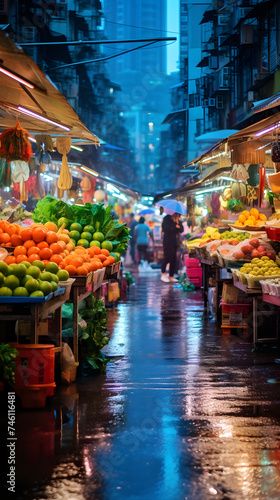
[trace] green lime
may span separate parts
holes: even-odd
[[[35,291],[39,289],[39,282],[35,278],[31,278],[25,283],[25,287],[28,291],[30,293]]]
[[[29,280],[34,278],[30,275],[28,274],[27,274],[21,279],[21,286],[25,286],[25,283]]]
[[[21,263],[16,265],[15,265],[13,269],[13,274],[19,278],[20,279],[24,278],[27,272],[27,269],[25,265]]]
[[[33,292],[30,294],[30,297],[44,297],[44,294],[41,290],[37,290]]]
[[[31,265],[32,264],[28,261],[23,261],[22,263],[24,264],[26,268],[29,268]]]
[[[52,292],[57,291],[58,289],[58,284],[56,282],[52,281],[50,283],[52,287]]]
[[[28,269],[28,274],[32,276],[32,277],[36,279],[40,277],[41,271],[39,267],[31,265]]]
[[[117,256],[117,261],[119,261],[121,257],[120,253],[118,252],[114,252]]]
[[[90,247],[91,247],[95,246],[100,248],[101,247],[100,242],[96,240],[92,240],[90,243]]]
[[[1,271],[0,274],[0,285],[2,285],[4,283],[5,277],[3,273]]]
[[[67,281],[69,279],[69,275],[68,271],[62,269],[57,272],[57,276],[59,279],[59,281]]]
[[[0,261],[0,272],[5,276],[7,276],[8,272],[8,266],[4,261]]]
[[[69,224],[69,220],[65,217],[62,217],[58,220],[57,225],[59,229],[63,224],[65,224],[65,228],[67,228]]]
[[[81,239],[85,239],[89,241],[91,241],[92,237],[92,233],[88,232],[82,232],[81,235]]]
[[[109,252],[111,253],[109,254],[115,258],[115,262],[118,262],[119,258],[117,254],[118,253],[113,252]]]
[[[79,245],[84,247],[87,248],[89,247],[89,241],[86,239],[81,239],[77,241],[77,245],[79,246]]]
[[[52,273],[48,272],[43,272],[42,274],[41,272],[40,278],[42,281],[46,281],[51,282],[53,280]]]
[[[8,276],[13,274],[13,271],[14,267],[18,264],[11,264],[8,266],[7,275]]]
[[[104,241],[105,238],[104,237],[103,233],[99,232],[95,232],[92,237],[93,237],[93,240],[96,240],[100,242]]]
[[[83,230],[85,232],[90,232],[92,235],[95,231],[96,230],[92,227],[94,226],[88,225],[84,227]]]
[[[17,296],[28,297],[29,295],[29,294],[26,288],[22,286],[20,286],[16,288],[13,291],[13,296]]]
[[[40,285],[39,284],[39,289],[43,292],[44,296],[49,295],[51,292],[52,294],[52,286],[50,281],[42,281]]]
[[[109,240],[105,240],[101,243],[101,248],[103,249],[107,249],[110,253],[113,249],[113,246],[111,242]]]
[[[53,282],[58,283],[59,282],[59,278],[58,277],[55,273],[51,273],[52,275],[52,281],[55,281]]]
[[[9,288],[13,290],[14,289],[20,286],[20,281],[18,277],[14,275],[8,275],[5,279],[4,285]]]
[[[11,289],[5,286],[0,288],[0,296],[12,296],[13,293]]]
[[[76,241],[72,238],[70,238],[70,242],[72,242],[76,247]]]
[[[75,242],[79,240],[80,238],[80,232],[79,232],[75,230],[71,230],[69,233],[70,240],[71,239],[75,241]]]
[[[35,260],[34,262],[33,260],[32,266],[35,266],[39,268],[41,272],[42,271],[43,271],[45,267],[43,262],[40,260]]]
[[[59,266],[54,262],[50,262],[46,265],[45,270],[45,271],[55,274],[59,271]]]
[[[81,233],[83,229],[81,224],[80,224],[76,222],[75,222],[71,224],[70,227],[70,231],[75,231]]]

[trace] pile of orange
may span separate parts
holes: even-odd
[[[244,210],[239,216],[237,221],[234,224],[238,226],[245,226],[243,227],[250,226],[263,226],[263,224],[267,219],[265,215],[259,212],[256,208],[252,208],[249,213],[249,211],[248,210]]]
[[[108,250],[99,248],[94,246],[87,249],[81,246],[78,246],[66,256],[60,264],[58,264],[61,269],[67,270],[70,276],[81,275],[87,275],[89,272],[97,270],[112,264],[115,262],[115,258],[111,256]]]
[[[10,224],[5,221],[0,221],[0,241],[2,246],[15,246],[13,254],[8,256],[5,261],[7,264],[18,263],[24,261],[28,261],[31,263],[36,260],[41,260],[45,265],[49,262],[54,262],[59,265],[63,260],[73,249],[74,245],[70,240],[68,234],[57,232],[58,228],[55,224],[50,222],[45,224],[35,223],[27,228],[23,228],[16,224]]]
[[[87,249],[81,246],[76,246],[71,242],[67,230],[60,232],[56,224],[49,222],[44,225],[39,223],[34,223],[28,228],[23,228],[16,224],[11,224],[5,221],[0,221],[0,241],[2,246],[15,247],[13,254],[9,255],[5,260],[6,264],[20,263],[24,261],[33,262],[39,260],[43,262],[45,266],[49,262],[55,262],[60,268],[68,271],[70,276],[81,275],[86,275],[90,272],[107,266],[115,262],[115,258],[111,256],[108,250],[93,246]]]

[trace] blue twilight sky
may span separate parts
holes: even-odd
[[[178,42],[179,35],[177,34],[179,31],[179,0],[167,0],[167,32],[168,30],[167,36],[177,36],[177,42],[169,42],[173,45],[169,45],[167,49],[167,70],[168,74],[175,71],[178,71],[179,49],[179,40]]]

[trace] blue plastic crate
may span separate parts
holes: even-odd
[[[7,303],[19,303],[23,304],[38,303],[44,303],[51,299],[54,295],[53,292],[48,295],[44,297],[18,297],[12,296],[10,297],[0,296],[0,304]]]

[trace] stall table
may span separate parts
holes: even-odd
[[[39,323],[49,315],[55,312],[55,326],[58,337],[57,342],[58,345],[55,349],[57,352],[61,350],[62,338],[62,306],[65,302],[66,299],[64,295],[58,295],[45,302],[30,302],[22,300],[22,302],[13,302],[10,300],[4,301],[0,303],[0,320],[1,322],[22,320],[30,322],[30,342],[33,344],[38,344],[39,332]]]
[[[276,341],[278,338],[278,328],[276,328],[276,337],[271,337],[263,338],[259,336],[258,331],[258,317],[271,316],[275,311],[267,311],[263,310],[259,311],[258,308],[258,298],[262,297],[263,302],[268,302],[275,305],[280,305],[280,301],[278,298],[278,303],[272,299],[277,299],[276,297],[272,297],[268,295],[262,294],[262,289],[257,289],[249,288],[244,284],[235,280],[234,280],[233,284],[239,289],[241,290],[249,296],[252,297],[253,307],[253,315],[252,319],[253,333],[253,342],[255,348],[257,343],[263,343],[271,341]]]

